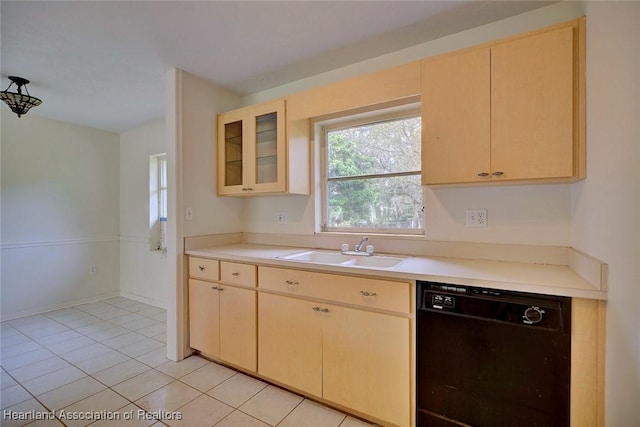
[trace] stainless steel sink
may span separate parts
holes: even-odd
[[[276,258],[287,260],[320,264],[348,266],[365,268],[386,269],[393,268],[409,257],[397,256],[377,255],[367,256],[345,255],[338,252],[328,251],[308,250],[310,251],[298,252]]]

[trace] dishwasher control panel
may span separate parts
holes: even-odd
[[[570,298],[491,289],[429,282],[417,281],[417,309],[458,316],[470,317],[478,319],[489,319],[495,321],[551,330],[564,330],[570,323]]]
[[[435,294],[431,294],[431,304],[432,308],[438,309],[451,308],[449,309],[455,308],[455,297],[447,295]]]

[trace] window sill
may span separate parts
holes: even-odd
[[[426,240],[426,232],[423,231],[415,234],[387,233],[380,233],[363,230],[363,231],[324,231],[316,231],[313,235],[320,237],[355,237],[359,238],[365,235],[368,236],[374,236],[375,238],[386,239],[413,240]]]

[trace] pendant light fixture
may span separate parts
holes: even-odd
[[[8,78],[12,81],[6,90],[0,92],[0,97],[10,108],[10,109],[20,117],[28,112],[30,108],[40,105],[42,102],[40,99],[30,96],[26,87],[30,80],[15,76],[9,76]],[[17,87],[17,92],[9,92],[9,90],[14,83]],[[22,88],[24,87],[26,95],[22,93]]]

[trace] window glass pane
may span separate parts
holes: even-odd
[[[159,185],[162,189],[167,187],[167,163],[165,158],[159,158],[159,165],[160,181]]]
[[[328,178],[337,177],[395,173],[420,170],[420,151],[421,140],[420,136],[421,122],[420,117],[413,117],[351,127],[344,129],[327,131]]]
[[[159,213],[160,213],[159,217],[162,218],[167,218],[167,189],[165,188],[160,190],[159,195]]]
[[[423,229],[423,200],[420,174],[416,175],[387,177],[378,178],[333,180],[328,182],[328,227],[333,228],[407,229]]]
[[[328,125],[323,134],[326,153],[324,166],[323,223],[328,231],[376,232],[417,234],[424,232],[423,215],[423,190],[421,184],[421,118],[415,110],[402,116],[392,111],[384,117],[378,112],[376,117],[370,117],[369,123],[359,117],[350,124]]]
[[[158,158],[158,189],[159,193],[158,198],[158,202],[159,218],[167,218],[167,162],[166,157],[163,156]]]

